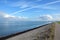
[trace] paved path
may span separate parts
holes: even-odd
[[[60,24],[56,23],[55,27],[56,25],[55,30],[55,36],[54,40],[60,40]]]

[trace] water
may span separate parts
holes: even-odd
[[[0,37],[6,36],[20,32],[27,30],[32,29],[45,24],[49,22],[41,21],[19,21],[13,22],[9,21],[11,22],[6,22],[0,23]]]

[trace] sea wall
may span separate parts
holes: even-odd
[[[54,38],[54,32],[55,24],[53,23],[51,23],[40,27],[33,30],[28,31],[24,33],[18,35],[5,39],[6,40],[53,40]]]

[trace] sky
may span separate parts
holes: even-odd
[[[7,14],[9,14],[4,16],[5,17],[11,17],[9,16],[14,17],[14,16],[19,17],[24,19],[25,18],[39,19],[40,18],[40,19],[46,17],[52,19],[59,19],[60,21],[59,16],[60,18],[60,0],[0,0],[0,12],[4,13]],[[41,15],[43,17],[40,17]],[[1,16],[1,13],[0,14]]]

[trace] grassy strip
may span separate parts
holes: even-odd
[[[50,36],[49,40],[54,40],[54,36],[55,30],[55,23],[53,23],[51,28],[50,29]]]
[[[56,22],[60,24],[60,20],[59,22]]]

